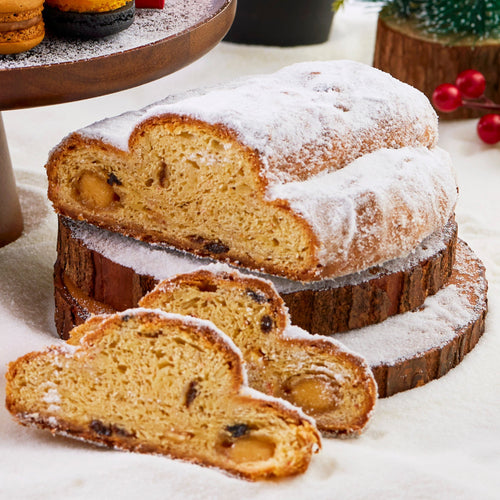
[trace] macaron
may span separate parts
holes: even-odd
[[[45,30],[42,16],[43,4],[43,0],[0,0],[0,54],[13,54],[26,51],[38,45],[43,39],[45,35]]]
[[[132,24],[135,16],[135,5],[134,0],[46,0],[44,15],[47,28],[64,37],[83,38],[88,39],[99,38],[114,34],[127,28]]]

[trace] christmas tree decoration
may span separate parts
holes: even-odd
[[[431,99],[437,86],[442,82],[453,81],[456,75],[471,68],[485,77],[486,87],[482,88],[483,84],[476,73],[465,75],[456,84],[462,97],[473,98],[486,92],[496,100],[500,100],[500,0],[390,0],[381,1],[365,0],[382,6],[379,15],[373,66],[390,73],[397,78],[410,84],[422,91]],[[459,106],[452,112],[437,109],[441,118],[450,119],[480,117],[487,111],[482,107]]]

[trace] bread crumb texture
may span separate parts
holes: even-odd
[[[198,317],[211,321],[231,338],[242,352],[246,367],[250,386],[267,394],[282,398],[299,407],[307,414],[314,418],[319,430],[329,434],[348,435],[359,434],[368,422],[375,404],[377,389],[373,376],[364,359],[347,350],[339,343],[325,337],[311,335],[298,327],[291,327],[285,305],[271,284],[260,279],[247,277],[234,271],[213,272],[207,269],[175,277],[162,282],[139,302],[141,306]]]
[[[181,316],[143,309],[137,309],[110,316],[94,317],[80,327],[85,332],[77,346],[60,344],[39,352],[31,353],[10,364],[7,375],[6,406],[20,423],[48,429],[54,432],[104,445],[137,452],[163,454],[203,465],[212,466],[251,480],[292,475],[305,471],[312,455],[320,446],[319,435],[313,423],[298,411],[274,398],[266,398],[247,392],[239,353],[230,340],[211,323]]]
[[[48,163],[49,197],[59,213],[146,241],[169,245],[189,252],[304,281],[349,274],[407,254],[427,236],[444,226],[452,215],[456,199],[456,185],[449,155],[435,147],[437,140],[437,118],[428,100],[418,91],[373,68],[348,61],[300,63],[270,75],[252,77],[216,87],[173,96],[144,109],[104,120],[70,135],[53,151]]]

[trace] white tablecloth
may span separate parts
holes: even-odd
[[[461,196],[456,210],[460,237],[466,240],[486,265],[489,282],[489,313],[484,336],[462,363],[442,378],[419,388],[379,401],[369,428],[359,439],[324,439],[322,451],[314,457],[308,472],[298,477],[277,482],[250,483],[226,476],[220,472],[164,458],[106,450],[17,425],[1,404],[0,411],[0,499],[133,499],[244,499],[248,498],[299,499],[369,499],[376,498],[435,499],[500,499],[500,378],[498,358],[500,354],[500,146],[486,146],[475,137],[475,120],[440,124],[440,145],[451,153],[457,172]],[[5,395],[4,375],[7,363],[25,353],[54,342],[52,272],[55,255],[56,219],[46,198],[44,165],[49,150],[71,131],[99,119],[146,105],[175,91],[231,79],[244,74],[270,72],[292,62],[317,59],[352,59],[371,64],[377,16],[351,4],[336,17],[330,42],[315,46],[283,49],[245,46],[223,43],[199,61],[173,75],[135,89],[85,101],[35,109],[3,112],[4,119],[26,220],[25,234],[16,242],[0,250],[0,399]]]

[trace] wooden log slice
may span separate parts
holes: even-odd
[[[430,99],[435,88],[442,83],[454,83],[458,73],[468,69],[475,69],[484,74],[487,84],[486,95],[495,102],[500,102],[500,40],[454,40],[450,38],[441,38],[423,33],[408,21],[389,16],[379,15],[373,65],[420,90]],[[480,117],[488,112],[463,108],[450,113],[438,113],[441,119],[455,119]]]
[[[442,376],[462,361],[464,357],[476,344],[484,331],[484,323],[487,310],[487,284],[484,267],[465,243],[459,240],[453,272],[447,285],[427,299],[419,309],[388,318],[384,322],[332,336],[350,349],[366,358],[377,380],[379,397],[385,397],[423,385]],[[92,313],[113,312],[113,308],[90,297],[64,277],[60,266],[55,275],[56,316],[60,333],[66,333],[74,324],[80,324]]]
[[[433,296],[428,297],[422,307],[417,310],[389,318],[380,324],[366,327],[341,335],[337,334],[332,336],[349,348],[364,356],[372,369],[378,384],[379,397],[386,397],[402,391],[423,385],[442,376],[462,361],[464,357],[476,344],[484,331],[484,324],[487,311],[487,283],[484,266],[464,241],[458,240],[454,269],[447,285]]]
[[[444,229],[430,236],[407,258],[394,260],[366,271],[345,277],[308,283],[302,283],[267,275],[263,276],[272,281],[288,307],[293,323],[313,333],[324,334],[342,332],[380,322],[390,316],[414,309],[422,304],[427,296],[436,293],[447,281],[452,271],[456,242],[457,227],[452,219]],[[69,290],[71,295],[78,298],[78,304],[94,303],[88,310],[122,310],[136,306],[140,298],[154,287],[157,282],[175,274],[192,271],[212,261],[137,241],[81,222],[60,217],[57,250],[58,258],[55,266],[56,302],[68,300],[61,298],[61,288]],[[64,338],[82,315],[78,314],[69,317],[67,307],[56,308],[56,323],[59,334]]]

